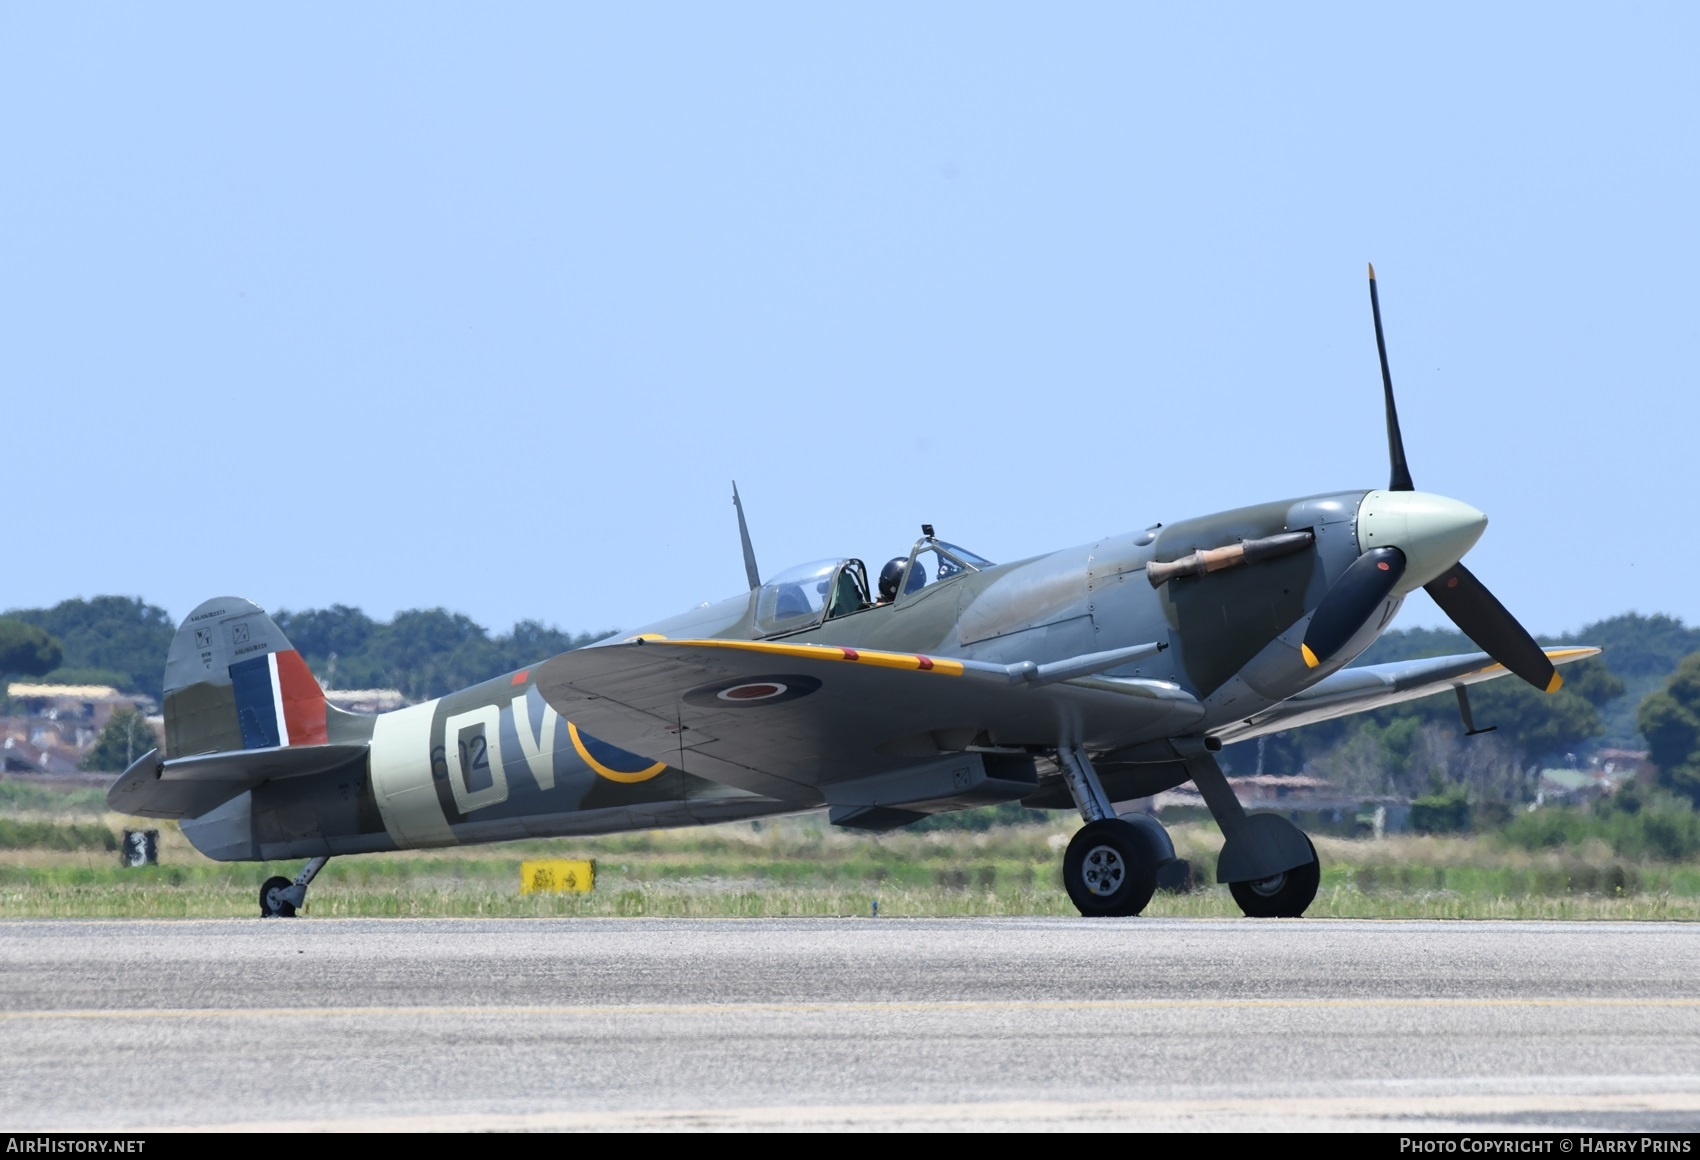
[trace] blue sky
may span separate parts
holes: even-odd
[[[0,89],[6,161],[0,186],[0,374],[11,521],[0,609],[110,592],[140,595],[180,616],[208,595],[242,594],[274,609],[353,603],[376,615],[441,604],[498,629],[531,616],[574,630],[633,626],[744,586],[728,480],[740,481],[763,571],[839,553],[878,562],[907,548],[921,524],[999,561],[1242,503],[1385,483],[1388,472],[1363,262],[1375,261],[1414,481],[1482,508],[1493,522],[1467,562],[1534,632],[1553,634],[1629,609],[1700,619],[1691,481],[1696,453],[1696,10],[1692,6],[586,5],[410,5],[0,6]],[[1420,594],[1398,623],[1443,623]]]

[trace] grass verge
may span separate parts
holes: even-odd
[[[309,892],[309,914],[320,916],[669,916],[692,917],[867,916],[877,907],[881,917],[1074,915],[1060,881],[1060,852],[1077,825],[1070,819],[968,832],[897,833],[877,838],[835,831],[817,816],[704,828],[340,858],[332,861]],[[1605,845],[1531,852],[1488,838],[1400,838],[1372,842],[1317,838],[1324,871],[1313,917],[1412,919],[1700,919],[1700,865],[1617,859]],[[294,876],[301,864],[220,864],[201,857],[170,824],[161,824],[161,866],[126,870],[105,847],[0,849],[0,917],[250,917],[257,914],[258,885],[275,874]],[[590,894],[521,895],[518,890],[521,859],[564,856],[596,859],[598,888]],[[1145,913],[1155,916],[1226,918],[1240,915],[1225,887],[1211,885],[1180,894],[1159,893]],[[1212,827],[1182,824],[1172,830],[1178,852],[1208,876],[1221,840]],[[104,824],[114,833],[125,821],[113,815]]]

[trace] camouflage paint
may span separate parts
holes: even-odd
[[[313,776],[264,781],[197,819],[184,820],[183,831],[201,851],[221,860],[294,858],[705,823],[789,811],[797,806],[687,775],[662,763],[613,749],[581,731],[576,739],[522,670],[444,697],[378,716],[345,713],[325,704],[323,733],[330,741],[369,741],[369,756]],[[255,672],[254,661],[291,664],[296,655],[271,618],[246,599],[222,598],[202,604],[185,620],[168,655],[165,711],[169,758],[247,748],[237,686],[243,672]],[[247,740],[268,740],[248,722]]]
[[[1312,669],[1299,660],[1298,645],[1310,616],[1359,551],[1357,521],[1365,490],[1248,506],[961,574],[896,599],[771,638],[787,642],[938,656],[1001,665],[1048,662],[1157,641],[1167,650],[1069,685],[1084,694],[1097,688],[1116,692],[1096,708],[1066,713],[1003,711],[978,722],[967,708],[958,727],[887,739],[870,778],[975,746],[1033,751],[1082,742],[1107,758],[1106,775],[1147,794],[1186,779],[1175,753],[1140,747],[1237,725],[1300,693],[1348,663],[1383,630],[1400,603],[1397,593],[1328,662]],[[310,776],[266,781],[184,827],[213,856],[280,858],[702,823],[810,808],[822,799],[805,770],[797,785],[751,775],[676,740],[625,753],[562,718],[544,699],[529,668],[380,718],[325,710],[323,734],[330,742],[367,742],[369,759]],[[167,755],[240,750],[266,738],[263,692],[275,692],[274,720],[295,720],[313,707],[287,698],[294,655],[271,619],[248,601],[226,598],[205,603],[183,623],[167,662]],[[1143,577],[1148,563],[1301,529],[1314,532],[1315,548],[1242,567],[1173,579],[1154,589]],[[668,618],[592,649],[645,637],[729,641],[760,638],[754,618],[760,592],[752,591]],[[1128,700],[1129,677],[1159,700]],[[259,684],[245,692],[230,676],[236,666]],[[912,547],[911,561],[933,545],[925,538]],[[687,772],[694,763],[715,776]]]

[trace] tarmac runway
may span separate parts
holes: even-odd
[[[1700,1128],[1700,926],[1668,924],[1133,920],[301,920],[0,922],[0,1127],[8,1130],[213,1128],[456,1129],[1263,1129],[1679,1131]]]

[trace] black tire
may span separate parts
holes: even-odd
[[[1063,872],[1065,888],[1083,917],[1133,916],[1139,914],[1149,902],[1156,888],[1156,862],[1149,840],[1135,825],[1116,819],[1104,819],[1085,825],[1071,840],[1064,857]]]
[[[280,897],[281,891],[293,885],[291,880],[277,875],[267,880],[260,889],[260,913],[262,918],[273,917],[296,917],[296,910],[294,904]]]
[[[1254,882],[1234,882],[1229,884],[1230,892],[1247,917],[1260,918],[1300,918],[1313,900],[1320,884],[1320,865],[1312,843],[1307,839],[1312,857],[1309,863],[1266,879]]]

